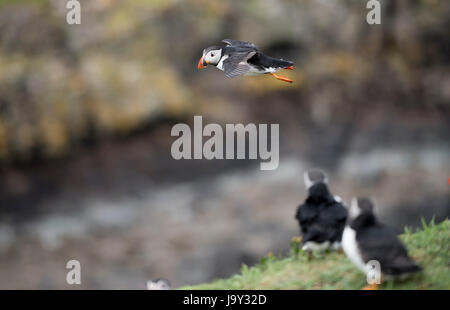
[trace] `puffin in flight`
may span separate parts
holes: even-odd
[[[198,63],[198,69],[204,68],[208,65],[214,65],[220,70],[224,71],[225,75],[230,78],[242,75],[249,75],[270,74],[277,79],[285,82],[292,83],[292,80],[283,76],[275,74],[277,72],[282,69],[286,69],[293,70],[293,62],[267,56],[260,52],[253,43],[229,39],[226,39],[221,42],[227,43],[225,47],[213,46],[207,48],[203,50],[203,54]]]
[[[299,224],[302,237],[303,250],[308,252],[310,260],[312,257],[312,251],[323,251],[329,249],[340,249],[340,243],[347,217],[347,210],[340,197],[331,195],[327,185],[328,181],[325,173],[318,169],[312,169],[304,173],[304,179],[305,185],[308,190],[308,196],[303,204],[297,208],[296,217]]]
[[[372,267],[370,261],[377,261],[380,268],[379,283],[374,283],[367,286],[363,289],[370,290],[376,290],[382,278],[393,279],[398,278],[403,279],[422,270],[408,255],[406,248],[391,229],[378,221],[374,214],[374,204],[369,198],[353,198],[351,205],[348,223],[344,230],[342,240],[342,246],[344,251],[351,261],[361,270],[367,274]]]

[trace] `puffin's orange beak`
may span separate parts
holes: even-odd
[[[208,64],[204,62],[203,56],[202,56],[199,61],[198,64],[198,69],[201,69],[206,67],[207,65]]]

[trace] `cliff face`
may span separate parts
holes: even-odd
[[[270,1],[82,1],[82,25],[66,25],[64,0],[0,1],[0,254],[0,288],[65,288],[65,261],[78,258],[90,269],[83,288],[143,288],[147,279],[164,275],[176,285],[202,282],[235,273],[243,262],[252,264],[269,251],[287,252],[290,238],[299,231],[293,218],[296,206],[304,197],[301,173],[310,166],[321,167],[329,173],[332,190],[348,201],[355,194],[375,197],[382,219],[400,229],[405,225],[418,225],[420,216],[441,220],[450,213],[447,178],[450,165],[450,110],[449,42],[448,33],[450,5],[447,1],[381,1],[383,9],[382,25],[367,26],[365,1]],[[177,122],[192,123],[192,115],[203,115],[205,123],[280,123],[280,167],[273,172],[261,172],[255,161],[174,161],[170,155],[170,127]],[[266,54],[295,61],[295,71],[285,73],[295,80],[291,86],[269,77],[227,79],[213,67],[199,72],[195,66],[204,48],[228,37],[253,41]],[[27,265],[29,272],[20,272]]]
[[[374,105],[393,106],[409,108],[414,106],[421,111],[434,112],[447,111],[450,99],[447,67],[449,62],[447,27],[449,6],[446,2],[382,2],[382,25],[370,26],[365,22],[366,14],[365,4],[352,2],[330,3],[311,1],[268,3],[261,1],[232,1],[225,3],[206,1],[154,1],[135,1],[131,3],[124,1],[82,1],[82,25],[68,25],[65,21],[65,1],[40,0],[36,1],[2,1],[0,15],[0,71],[0,159],[6,162],[65,156],[84,139],[112,134],[126,134],[161,116],[177,117],[206,110],[217,119],[234,118],[232,113],[207,107],[215,102],[240,101],[244,104],[263,93],[290,93],[295,101],[309,108],[313,122],[328,123],[331,117],[346,120],[357,104],[363,104],[369,109]],[[268,78],[230,81],[219,78],[219,71],[197,72],[195,65],[203,48],[219,42],[226,37],[251,40],[268,54],[293,60],[297,69],[291,74],[296,83],[289,87]]]

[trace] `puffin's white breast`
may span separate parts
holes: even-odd
[[[228,55],[224,55],[219,62],[216,67],[217,68],[222,71],[224,71],[223,63],[225,59],[226,60],[229,56]]]
[[[262,69],[262,70],[257,67],[250,65],[250,68],[246,75],[256,75],[270,73],[274,73],[280,70],[282,68],[276,68],[270,67]]]
[[[366,272],[366,268],[356,241],[356,231],[351,228],[352,227],[346,226],[343,233],[342,240],[342,247],[344,251],[351,261],[360,269],[365,273]]]

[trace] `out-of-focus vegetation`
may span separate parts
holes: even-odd
[[[449,1],[383,1],[382,26],[369,26],[365,21],[365,1],[220,1],[198,0],[176,1],[134,1],[114,0],[82,1],[82,25],[68,26],[65,21],[65,0],[2,1],[0,3],[0,160],[4,162],[19,161],[65,155],[74,146],[85,140],[112,134],[126,134],[160,117],[177,117],[199,111],[207,113],[211,102],[223,102],[223,90],[230,86],[246,92],[242,96],[259,96],[264,92],[285,91],[297,93],[314,105],[313,117],[326,123],[336,110],[349,114],[353,104],[418,105],[431,107],[448,112],[450,99],[449,54]],[[230,81],[216,74],[215,81],[208,79],[214,73],[196,72],[196,61],[204,47],[218,42],[226,37],[252,41],[269,54],[291,59],[296,62],[296,70],[290,73],[296,83],[289,87],[268,77]],[[216,119],[222,113],[214,104]]]
[[[293,241],[291,247],[291,256],[287,258],[277,258],[272,255],[263,258],[260,264],[253,267],[242,265],[241,274],[232,276],[228,279],[220,280],[205,284],[184,287],[180,289],[242,289],[360,289],[367,285],[365,275],[356,268],[345,255],[334,252],[326,255],[317,255],[309,262],[307,258],[307,254],[298,249],[298,243]],[[412,256],[424,269],[423,273],[408,280],[402,281],[388,281],[379,287],[383,289],[450,289],[450,268],[448,264],[450,257],[450,221],[447,220],[437,225],[432,222],[427,225],[424,221],[423,230],[413,233],[408,230],[401,236]]]

